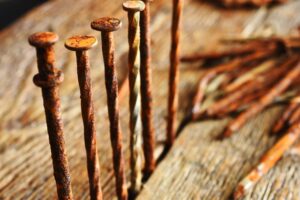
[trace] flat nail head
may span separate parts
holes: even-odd
[[[145,9],[145,5],[144,2],[140,1],[134,1],[130,0],[132,1],[127,1],[123,3],[123,8],[125,11],[132,12],[136,12],[143,11]]]
[[[108,32],[112,32],[117,30],[122,26],[122,22],[119,19],[110,17],[103,17],[98,19],[97,19],[92,22],[91,25],[92,29],[99,31]]]
[[[50,32],[38,32],[29,36],[28,40],[30,45],[37,47],[41,47],[41,48],[50,46],[57,42],[59,38],[59,37],[56,33]]]
[[[70,50],[75,51],[84,51],[90,49],[96,45],[97,43],[97,39],[93,36],[88,36],[76,35],[78,36],[73,36],[69,38],[65,41],[65,47]]]

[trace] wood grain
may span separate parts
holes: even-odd
[[[42,101],[40,91],[32,82],[32,78],[36,71],[35,50],[28,45],[27,38],[31,33],[38,31],[54,31],[62,37],[55,47],[57,59],[56,66],[63,70],[66,79],[61,86],[62,112],[66,144],[72,179],[72,186],[75,199],[88,199],[89,195],[83,135],[83,127],[81,119],[79,91],[77,81],[75,56],[64,48],[63,43],[66,38],[75,34],[90,34],[100,36],[97,32],[90,30],[90,23],[93,19],[105,16],[120,17],[123,22],[123,28],[115,34],[117,67],[121,80],[125,75],[127,64],[127,26],[126,13],[122,11],[120,0],[79,0],[73,1],[57,0],[47,2],[29,13],[20,20],[0,33],[1,42],[0,55],[0,98],[0,199],[56,199],[56,193]],[[140,195],[140,199],[226,199],[231,193],[235,185],[256,163],[260,155],[276,140],[264,134],[275,119],[276,109],[265,113],[246,127],[243,131],[224,143],[216,142],[210,139],[221,127],[219,122],[208,122],[190,125],[185,130],[167,156],[158,167]],[[182,54],[188,54],[204,49],[214,49],[218,38],[238,36],[251,22],[252,16],[256,14],[257,10],[220,10],[211,5],[195,0],[186,0],[183,19]],[[153,92],[154,124],[157,143],[161,144],[165,140],[167,93],[167,78],[169,63],[169,52],[171,8],[171,1],[161,0],[152,3],[152,21],[151,25],[152,39]],[[109,128],[103,72],[104,72],[100,44],[91,52],[91,73],[93,84],[99,158],[101,166],[101,180],[105,199],[115,199],[115,193],[112,163],[112,156],[109,138]],[[293,188],[299,179],[299,158],[287,155],[254,189],[248,198],[263,197],[273,199],[284,197],[299,197],[299,190]],[[300,2],[292,1],[287,5],[273,8],[268,11],[257,28],[264,30],[264,26],[286,27],[276,30],[279,35],[293,33],[292,28],[300,22],[300,16],[293,16],[300,8]],[[198,69],[198,65],[181,65],[179,118],[183,117],[199,75],[204,71]],[[120,102],[121,125],[123,130],[127,175],[129,167],[129,135],[128,94]],[[161,145],[156,146],[156,158],[161,153]]]

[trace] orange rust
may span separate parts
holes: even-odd
[[[142,108],[143,140],[143,147],[145,160],[144,173],[144,180],[146,180],[152,173],[154,171],[155,165],[154,151],[155,147],[155,136],[153,124],[152,119],[152,81],[151,72],[152,74],[151,65],[151,49],[150,26],[150,6],[148,1],[144,0],[145,5],[145,9],[141,12],[140,17],[140,33],[141,37],[140,42],[141,40],[140,46],[141,68],[140,72],[141,82],[141,98]]]
[[[263,46],[264,45],[259,45],[251,43],[251,44],[237,48],[231,49],[225,51],[215,52],[205,52],[197,53],[190,55],[183,56],[180,58],[181,62],[193,62],[205,59],[220,59],[225,57],[229,57],[242,56],[252,53],[254,53],[258,48],[262,48]]]
[[[42,88],[42,93],[48,133],[53,165],[54,177],[55,177],[58,199],[63,200],[72,200],[73,198],[71,187],[71,181],[64,139],[63,126],[61,115],[61,106],[59,94],[59,89],[58,85],[63,81],[63,73],[54,66],[55,60],[53,44],[58,40],[58,36],[54,33],[46,32],[41,33],[35,33],[29,37],[29,43],[36,47],[38,67],[38,73],[34,76],[33,80],[36,85]]]
[[[228,7],[245,6],[249,5],[256,6],[263,6],[275,3],[283,3],[287,1],[288,0],[214,0],[217,2],[222,4],[223,6]]]
[[[57,34],[52,32],[39,32],[32,34],[28,39],[29,43],[33,46],[38,47],[45,47],[53,45],[56,41],[57,42],[59,38]]]
[[[97,40],[94,36],[78,35],[77,36],[73,36],[67,39],[65,43],[65,47],[70,50],[74,51],[78,51],[80,50],[82,51],[87,50],[93,47],[97,44]]]
[[[119,19],[110,17],[104,17],[97,19],[93,21],[92,20],[91,27],[94,29],[100,31],[110,32],[118,30],[122,25],[122,23]]]
[[[87,50],[91,48],[97,44],[96,38],[92,36],[83,36],[74,36],[67,39],[65,43],[65,47],[72,51],[76,51],[77,69],[79,87],[80,91],[81,105],[81,109],[82,117],[84,128],[84,138],[86,151],[87,163],[87,169],[89,178],[90,194],[90,198],[93,200],[102,200],[102,194],[100,180],[100,168],[97,149],[96,133],[95,120],[92,89],[90,74],[90,66],[88,54]]]
[[[234,199],[239,199],[243,197],[245,192],[243,187],[242,186],[238,186],[236,190],[235,191],[234,195]]]
[[[107,96],[107,103],[110,125],[110,134],[111,144],[113,152],[113,160],[114,172],[116,183],[116,193],[119,200],[127,200],[128,196],[126,184],[124,157],[122,151],[122,134],[120,126],[119,113],[119,100],[117,75],[117,71],[115,66],[114,55],[115,48],[114,45],[114,37],[112,32],[118,30],[122,24],[120,20],[116,18],[107,17],[103,17],[95,20],[91,23],[91,27],[96,30],[101,31],[102,49],[104,63],[105,81],[106,90]],[[120,93],[128,91],[123,88],[128,89],[126,79],[121,85],[120,89]]]
[[[297,103],[297,107],[291,115],[289,119],[288,120],[288,125],[292,125],[300,119],[300,105],[298,104]]]
[[[290,118],[297,109],[299,106],[299,104],[298,103],[294,103],[293,101],[293,99],[287,107],[286,107],[284,112],[273,127],[271,133],[271,134],[275,134],[279,132],[280,132],[287,127],[288,123],[288,122]]]
[[[300,120],[299,120],[292,126],[291,126],[284,136],[262,157],[258,165],[239,183],[237,187],[234,195],[235,199],[237,199],[243,197],[250,188],[252,188],[255,183],[272,168],[283,155],[297,140],[300,136]]]
[[[204,98],[204,93],[206,88],[211,80],[219,74],[222,73],[229,72],[246,65],[250,62],[259,61],[265,59],[270,56],[274,54],[276,52],[276,48],[271,47],[270,49],[266,50],[259,50],[245,57],[239,58],[234,59],[228,63],[222,64],[210,70],[203,76],[199,82],[196,95],[195,96],[193,102],[193,107],[192,112],[194,116],[198,115],[195,113],[199,112],[200,105]]]
[[[236,131],[242,127],[247,121],[249,119],[256,114],[262,110],[268,105],[279,95],[286,90],[299,75],[300,73],[300,65],[298,57],[294,57],[294,58],[288,60],[285,64],[286,65],[293,65],[297,62],[296,66],[292,69],[275,85],[272,88],[268,93],[260,98],[257,103],[252,105],[249,109],[241,114],[234,120],[229,124],[223,134],[223,137],[228,137],[232,135],[232,133]]]
[[[167,132],[166,149],[169,149],[173,144],[175,140],[176,132],[176,123],[178,104],[178,99],[179,91],[178,93],[179,75],[179,67],[180,43],[181,30],[180,32],[181,26],[181,19],[183,7],[183,0],[173,0],[172,16],[171,37],[170,63],[169,76],[169,82],[168,87],[169,85],[168,98],[168,105]]]

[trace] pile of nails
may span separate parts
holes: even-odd
[[[195,62],[201,60],[203,65],[209,64],[209,68],[200,79],[191,111],[176,129],[176,117],[178,105],[179,55],[180,30],[183,0],[173,0],[168,98],[168,112],[166,138],[166,151],[172,146],[176,137],[189,122],[212,118],[223,118],[227,116],[236,116],[229,124],[219,139],[228,137],[241,128],[251,118],[268,107],[275,104],[287,104],[287,108],[272,130],[273,134],[283,133],[282,137],[265,155],[258,166],[246,176],[237,187],[235,194],[235,199],[239,199],[266,173],[271,169],[287,150],[291,148],[300,135],[300,88],[297,87],[300,76],[300,37],[288,38],[262,38],[222,41],[232,46],[228,51],[203,53],[182,57],[181,62]],[[155,167],[154,150],[154,134],[152,120],[150,50],[150,6],[148,0],[143,1],[127,1],[123,4],[123,8],[128,14],[128,41],[129,45],[128,70],[130,120],[130,184],[128,192],[125,176],[124,159],[122,152],[122,137],[119,120],[117,75],[114,60],[114,41],[113,32],[118,30],[121,26],[121,21],[115,18],[105,17],[95,20],[90,24],[93,29],[101,32],[102,47],[105,70],[105,85],[106,89],[114,170],[116,182],[116,192],[118,199],[123,200],[136,196],[142,188],[142,175],[146,179],[151,175]],[[59,84],[63,83],[63,73],[54,66],[55,58],[53,45],[58,39],[57,34],[49,32],[40,32],[29,36],[29,43],[37,49],[38,74],[33,77],[34,83],[41,88],[43,99],[57,191],[59,199],[73,199],[71,187],[71,181],[64,141],[63,127],[60,110]],[[82,118],[84,126],[84,134],[91,199],[102,199],[102,194],[100,182],[100,173],[97,149],[96,135],[88,50],[97,44],[97,40],[94,36],[79,35],[69,38],[65,43],[65,48],[76,52],[78,81],[81,97]],[[245,2],[260,5],[270,3],[275,1],[227,1],[223,1],[227,5]],[[142,156],[146,160],[143,167]]]
[[[108,112],[110,124],[110,136],[113,155],[113,162],[116,186],[116,193],[119,200],[123,200],[135,198],[142,188],[142,180],[147,180],[154,170],[156,163],[154,156],[154,133],[152,121],[152,107],[150,54],[150,5],[148,0],[140,1],[136,0],[123,2],[123,9],[128,15],[128,40],[129,46],[128,55],[128,80],[124,83],[129,83],[130,131],[130,185],[128,191],[125,173],[122,140],[122,134],[120,129],[118,99],[119,92],[114,57],[114,37],[113,32],[118,30],[122,24],[119,19],[111,17],[102,17],[91,22],[91,28],[101,32],[102,49],[104,64],[105,84],[107,95]],[[63,73],[55,67],[55,58],[54,45],[59,39],[58,34],[51,32],[40,32],[32,34],[29,38],[29,43],[36,48],[38,73],[32,80],[37,86],[41,87],[43,99],[54,173],[57,189],[58,198],[69,200],[73,199],[70,174],[68,164],[67,154],[64,141],[63,127],[60,110],[61,104],[59,93],[59,86],[63,81]],[[103,198],[100,181],[100,167],[98,158],[91,79],[90,73],[89,50],[97,45],[97,40],[94,36],[86,35],[76,35],[65,40],[65,47],[69,50],[74,51],[76,55],[78,80],[81,102],[82,119],[84,127],[84,135],[90,191],[90,198],[99,200]],[[180,24],[182,5],[182,0],[173,0],[173,9],[170,65],[169,110],[166,150],[170,148],[175,138],[175,127],[178,93],[177,88],[178,76]]]
[[[225,6],[226,7],[245,6],[243,5],[263,6],[276,3],[283,3],[287,1],[288,0],[217,0],[215,1]]]
[[[178,134],[189,122],[210,119],[219,119],[230,116],[234,118],[216,139],[224,139],[229,137],[235,132],[239,130],[252,118],[271,106],[281,104],[286,106],[285,110],[271,130],[271,134],[282,136],[279,140],[263,157],[260,163],[237,187],[235,194],[235,200],[243,197],[248,190],[265,174],[270,170],[283,155],[286,151],[290,150],[300,136],[300,90],[299,86],[300,74],[300,36],[285,38],[281,37],[263,38],[252,38],[244,39],[222,40],[221,43],[225,45],[227,50],[216,52],[199,53],[182,57],[181,62],[201,62],[201,67],[208,67],[201,77],[197,87],[190,111],[182,122],[178,130]]]

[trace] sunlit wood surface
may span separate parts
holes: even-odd
[[[41,92],[32,82],[32,77],[37,72],[35,50],[27,43],[27,37],[32,33],[38,31],[54,31],[60,35],[60,40],[55,47],[58,67],[62,69],[65,75],[65,80],[61,86],[62,114],[65,127],[65,137],[72,178],[72,186],[75,199],[89,199],[89,194],[80,106],[80,100],[77,79],[75,54],[63,48],[64,39],[75,34],[91,34],[99,36],[97,32],[91,30],[90,23],[93,19],[104,16],[112,16],[122,18],[123,28],[115,34],[116,44],[116,59],[120,81],[124,79],[127,66],[127,17],[121,6],[121,0],[78,0],[74,1],[58,0],[47,2],[29,13],[10,27],[0,33],[1,42],[0,55],[0,132],[0,199],[56,199],[56,192],[42,102]],[[237,183],[257,163],[259,158],[275,141],[276,137],[270,137],[266,134],[280,112],[281,108],[272,108],[257,117],[231,138],[222,142],[213,140],[214,136],[220,132],[228,120],[218,121],[208,121],[189,125],[180,136],[171,150],[146,184],[138,199],[228,199]],[[217,39],[244,35],[253,29],[259,34],[264,34],[269,31],[282,35],[292,34],[295,26],[300,23],[300,2],[296,0],[284,5],[259,11],[255,9],[231,10],[224,10],[198,0],[186,0],[183,19],[182,55],[206,49],[216,49]],[[165,137],[168,72],[169,64],[171,1],[165,0],[152,2],[152,19],[151,26],[153,47],[152,52],[154,108],[154,120],[157,144],[156,157],[160,154]],[[90,51],[98,136],[98,143],[101,168],[101,180],[105,199],[115,199],[115,194],[109,133],[104,80],[103,74],[104,70],[100,45]],[[245,199],[299,199],[300,157],[287,154],[258,184]],[[180,88],[180,101],[179,120],[181,119],[189,103],[199,76],[202,72],[197,65],[181,65]],[[124,136],[127,174],[129,173],[128,98],[126,93],[120,100],[122,129]]]

